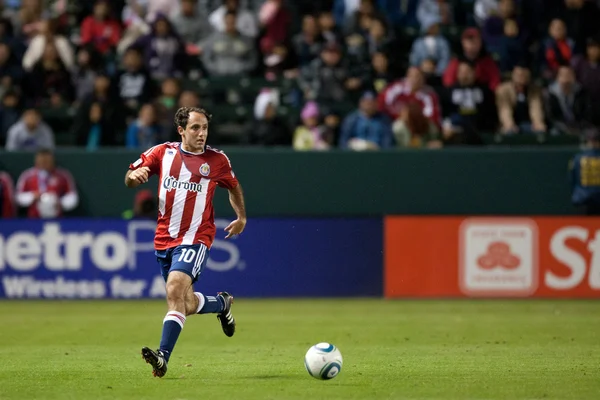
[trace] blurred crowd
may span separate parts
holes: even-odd
[[[298,150],[323,150],[338,147],[361,151],[397,147],[437,147],[482,144],[482,134],[581,137],[583,130],[600,124],[600,7],[594,0],[127,0],[52,0],[3,0],[0,24],[0,145],[9,151],[36,151],[66,144],[84,147],[91,151],[108,145],[140,149],[178,137],[172,120],[179,106],[203,106],[216,116],[209,143],[216,145],[290,146]]]

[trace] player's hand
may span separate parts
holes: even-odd
[[[136,182],[140,184],[146,183],[148,181],[149,177],[150,169],[147,167],[142,167],[138,169],[133,171],[129,174],[129,179]]]
[[[233,221],[224,229],[228,233],[226,237],[225,236],[226,239],[230,238],[235,235],[238,235],[242,233],[244,229],[246,224],[246,220],[244,219],[237,219]]]

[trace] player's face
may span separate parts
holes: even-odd
[[[205,115],[201,113],[191,112],[189,117],[187,125],[185,129],[179,127],[179,132],[182,137],[182,141],[185,147],[184,150],[192,152],[201,152],[206,144],[208,133],[208,121]]]

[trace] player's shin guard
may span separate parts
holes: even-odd
[[[185,315],[176,311],[169,311],[166,315],[163,321],[163,327],[162,336],[160,344],[160,349],[163,353],[166,360],[168,361],[184,325],[186,319]]]
[[[218,313],[222,312],[225,306],[221,297],[217,296],[206,296],[199,292],[193,293],[196,295],[199,301],[198,309],[197,310],[197,314]]]

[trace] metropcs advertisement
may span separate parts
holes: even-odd
[[[385,218],[385,250],[384,293],[386,297],[529,297],[552,298],[600,298],[600,218],[570,217],[498,218],[456,217],[398,217]]]
[[[255,219],[249,221],[244,234],[226,241],[223,229],[229,224],[229,220],[217,220],[217,237],[211,249],[207,265],[194,288],[208,294],[226,290],[243,297],[289,297],[382,296],[382,254],[381,248],[383,231],[382,219]],[[165,285],[154,253],[153,240],[156,225],[155,221],[131,220],[64,219],[40,221],[28,220],[4,220],[0,222],[0,298],[89,299],[118,298],[165,298]]]

